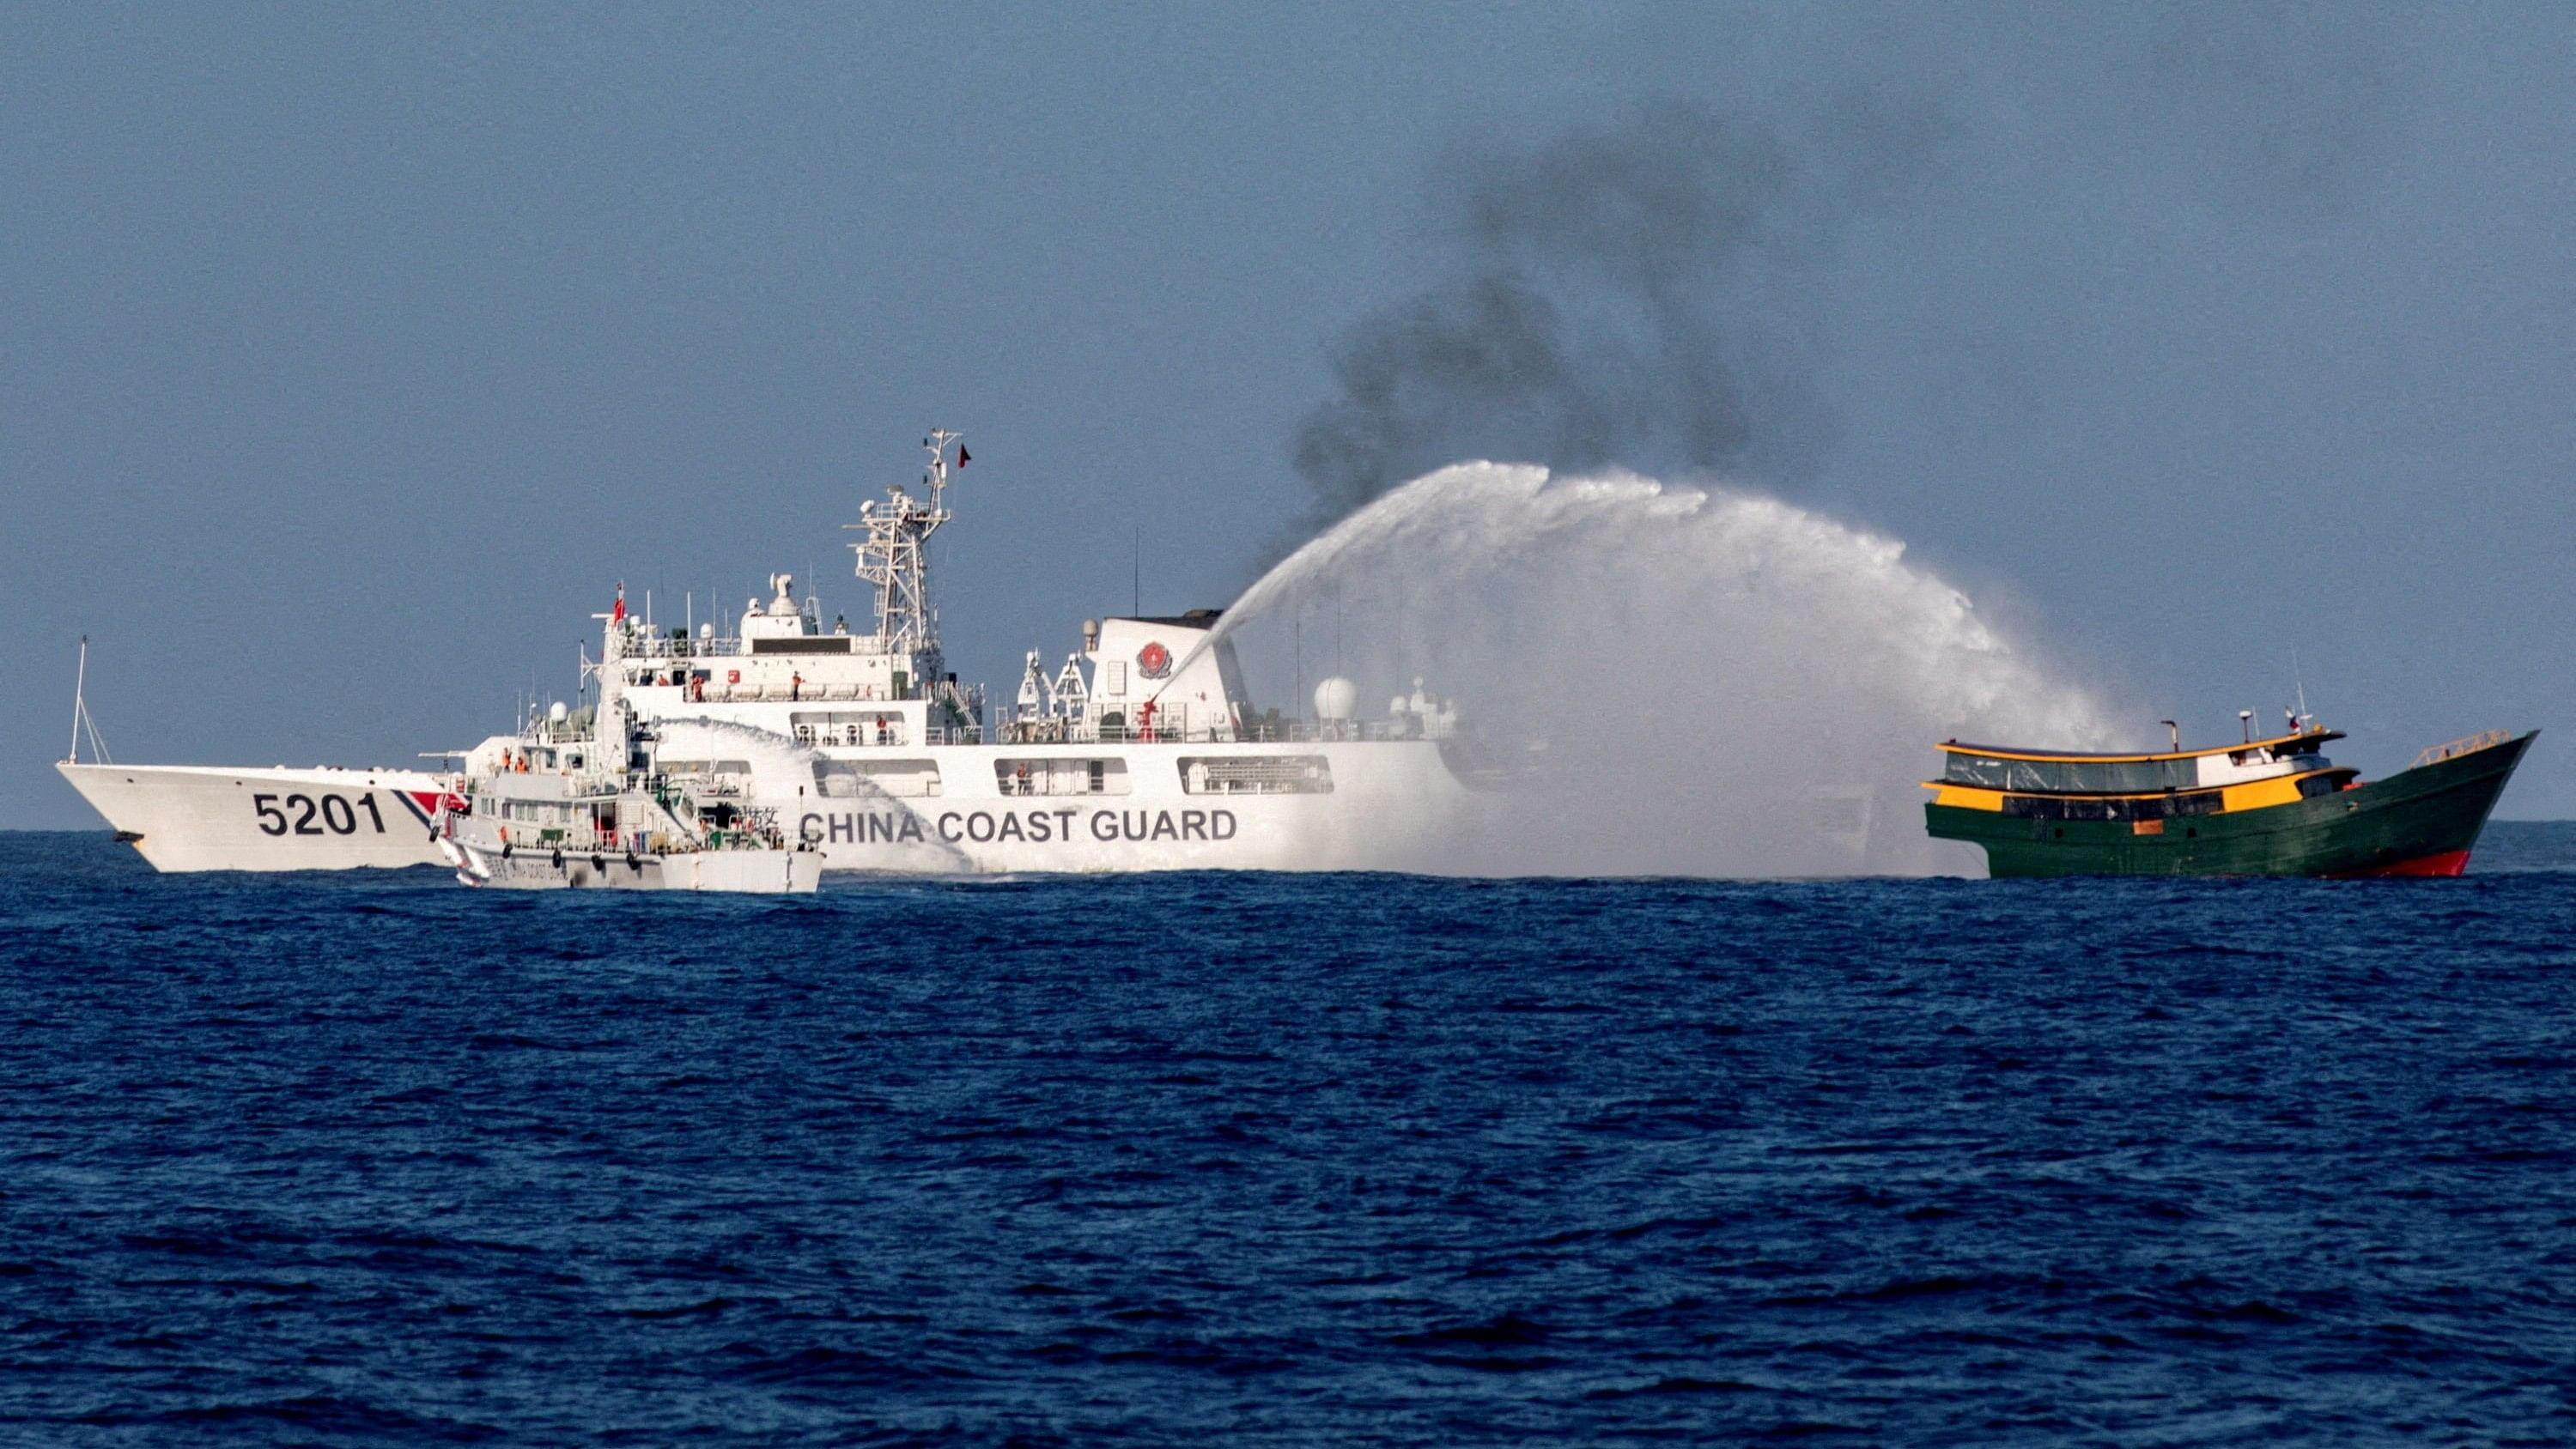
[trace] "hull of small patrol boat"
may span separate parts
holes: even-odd
[[[546,847],[520,850],[442,841],[461,885],[524,890],[604,890],[747,894],[811,894],[818,889],[823,865],[820,854],[811,850],[739,849],[661,853],[568,850]]]

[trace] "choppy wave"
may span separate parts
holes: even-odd
[[[2574,855],[2566,829],[2498,825],[2489,846],[2523,868],[2442,882],[1477,881],[1376,875],[836,880],[808,899],[504,894],[460,889],[439,873],[157,878],[103,836],[0,838],[0,1438],[45,1442],[1236,1443],[1718,1442],[1833,1434],[1861,1443],[2548,1441],[2565,1439],[2576,1320],[2566,1225],[2576,1218]]]

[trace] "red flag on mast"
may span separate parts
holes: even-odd
[[[960,470],[972,460],[965,445],[961,442],[958,457],[958,466]]]
[[[618,588],[612,615],[612,622],[622,622],[626,615],[626,607],[622,582]]]

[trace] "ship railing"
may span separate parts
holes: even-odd
[[[644,828],[633,831],[605,831],[583,826],[552,826],[537,830],[533,848],[564,851],[567,855],[621,855],[628,852],[667,854],[704,850],[775,849],[783,844],[773,823],[746,818],[732,826],[707,828],[702,837],[667,829]]]
[[[1136,725],[1096,726],[1079,721],[1041,719],[1004,721],[993,730],[994,742],[1006,744],[1125,744],[1176,745],[1239,743],[1385,742],[1434,738],[1406,721],[1347,722],[1335,725],[1294,722],[1249,722],[1239,728],[1222,725],[1199,725],[1183,730],[1156,725],[1150,732]],[[981,742],[970,735],[959,742]]]
[[[598,718],[596,705],[586,704],[567,710],[565,717],[559,720],[546,713],[535,714],[526,721],[525,734],[530,738],[542,743],[565,745],[588,743],[596,738]]]
[[[1247,726],[1239,736],[1246,741],[1266,743],[1278,742],[1297,743],[1346,738],[1359,738],[1363,726],[1354,726],[1350,732],[1336,734],[1304,722],[1293,721],[1277,724],[1265,723]]]
[[[1246,741],[1302,743],[1323,742],[1385,742],[1430,738],[1409,721],[1349,721],[1336,724],[1314,722],[1292,721],[1277,725],[1264,724],[1248,726],[1236,737]]]
[[[569,853],[589,853],[608,848],[619,848],[604,844],[606,838],[602,833],[588,827],[559,825],[537,825],[533,827],[523,824],[519,828],[523,833],[518,837],[521,847],[543,849],[559,849]]]
[[[678,659],[731,656],[743,653],[740,639],[730,637],[703,639],[685,636],[667,637],[655,632],[638,630],[620,640],[616,659]]]
[[[2512,736],[2510,731],[2498,729],[2485,731],[2425,749],[2413,761],[2409,768],[2422,767],[2506,743]]]

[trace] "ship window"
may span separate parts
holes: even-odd
[[[1126,662],[1122,660],[1106,661],[1106,682],[1102,692],[1106,697],[1123,698],[1126,693]]]
[[[2197,784],[2197,766],[2191,758],[2176,760],[2109,761],[2103,760],[2019,760],[1955,753],[1947,757],[1943,778],[1949,782],[2005,790],[2108,794],[2141,794]]]
[[[914,798],[939,796],[943,791],[938,763],[927,758],[905,759],[865,758],[853,760],[826,760],[815,762],[814,771],[818,792],[826,798]]]
[[[1183,757],[1177,762],[1185,792],[1192,794],[1312,794],[1331,793],[1333,785],[1328,758],[1320,755],[1280,755],[1260,754],[1210,757]]]
[[[2042,795],[2007,795],[2001,812],[2008,817],[2047,820],[2097,820],[2120,821],[2151,820],[2216,813],[2221,808],[2222,794],[2216,790],[2129,797],[2097,797]]]
[[[2301,776],[2298,780],[2299,793],[2305,799],[2335,793],[2340,787],[2337,781],[2328,773],[2320,772]]]
[[[2103,820],[2131,818],[2126,801],[2066,796],[2019,796],[2006,798],[2004,813],[2011,816],[2047,820]]]
[[[1130,793],[1130,781],[1125,760],[1113,758],[1050,758],[996,758],[994,765],[997,784],[1003,795],[1122,795]]]

